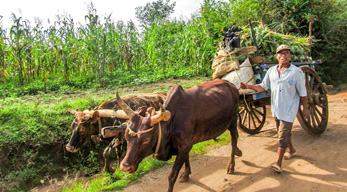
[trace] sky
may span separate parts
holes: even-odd
[[[132,20],[137,26],[138,22],[135,16],[135,7],[144,6],[149,2],[153,2],[155,0],[81,0],[1,0],[0,12],[0,16],[4,16],[0,21],[3,28],[10,28],[13,24],[11,20],[11,13],[14,13],[17,17],[22,16],[23,19],[30,21],[31,26],[35,26],[34,18],[37,17],[43,20],[43,25],[48,25],[47,19],[50,19],[51,23],[56,20],[56,15],[61,14],[70,14],[76,23],[80,23],[85,24],[84,16],[88,13],[87,8],[87,4],[93,2],[99,16],[104,16],[112,13],[112,19],[115,21],[121,20],[125,22]],[[170,0],[170,4],[176,2],[175,12],[171,16],[171,18],[175,17],[180,18],[189,18],[191,14],[197,11],[203,2],[203,0]]]

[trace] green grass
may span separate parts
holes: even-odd
[[[128,186],[128,184],[138,182],[139,179],[152,170],[157,169],[165,165],[171,164],[175,161],[175,157],[166,162],[157,160],[150,157],[147,157],[141,162],[137,171],[133,174],[129,174],[122,172],[118,168],[114,174],[103,173],[91,180],[86,182],[75,182],[70,186],[66,186],[61,192],[78,192],[95,191],[96,188],[99,191],[114,191],[121,190]],[[199,143],[194,145],[190,153],[192,155],[204,154],[210,150],[221,146],[230,143],[230,135],[228,131],[225,132],[215,140],[211,140]],[[164,174],[163,177],[167,177]]]

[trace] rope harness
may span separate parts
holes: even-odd
[[[162,134],[161,125],[159,121],[158,125],[159,127],[158,140],[157,145],[155,151],[154,155],[153,153],[153,158],[156,158],[158,155],[158,153],[161,141]],[[129,131],[129,135],[134,137],[141,134],[149,132],[153,130],[155,125],[153,125],[153,127],[149,129],[143,131],[135,132],[129,127],[127,127],[128,131]]]
[[[247,102],[245,97],[245,93],[243,91],[243,99],[245,103],[246,107],[248,111],[251,111],[249,107],[248,102]],[[237,70],[236,69],[235,63],[232,62],[233,66],[235,70],[235,72],[240,82],[242,82],[241,78]],[[228,54],[230,58],[232,58],[231,54],[230,53]],[[254,77],[254,76],[248,81],[247,82],[247,83],[253,79]],[[226,62],[226,57],[225,60]]]

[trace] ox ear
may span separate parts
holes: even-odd
[[[156,113],[155,109],[153,107],[149,107],[147,110],[147,112],[148,112],[150,116],[154,116]]]
[[[167,110],[163,113],[165,113],[164,117],[162,121],[166,121],[170,120],[171,116],[171,112]]]
[[[145,117],[146,115],[147,107],[145,106],[143,106],[139,108],[138,111],[139,115]]]
[[[117,99],[117,103],[120,108],[126,113],[130,120],[132,118],[135,113],[120,97],[118,93],[118,90],[116,93]]]
[[[74,115],[78,112],[76,110],[68,109],[70,108],[65,108],[67,111]]]

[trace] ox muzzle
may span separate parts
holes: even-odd
[[[123,162],[120,164],[120,168],[123,172],[130,173],[134,173],[137,169],[138,168],[132,165],[128,165],[130,164]]]
[[[71,153],[75,153],[79,151],[79,148],[74,147],[68,144],[66,146],[66,150]]]

